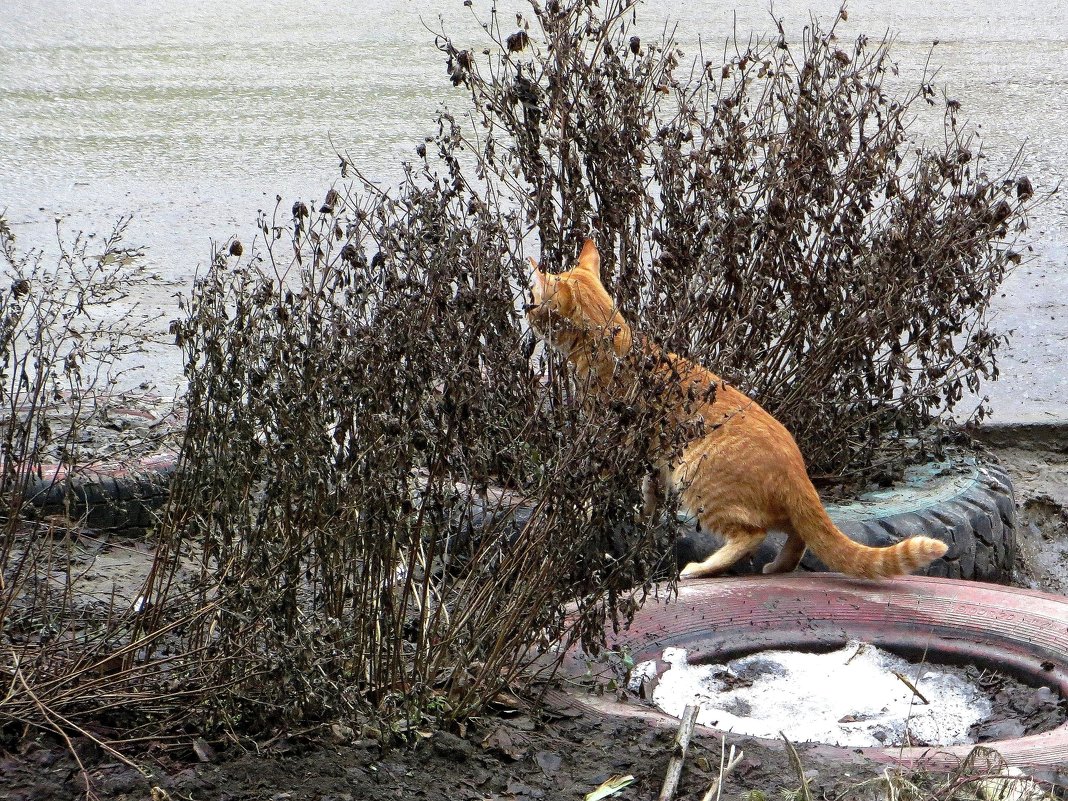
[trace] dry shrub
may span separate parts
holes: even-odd
[[[729,61],[688,57],[669,40],[648,42],[631,35],[631,3],[537,3],[519,21],[522,39],[496,15],[488,28],[499,47],[482,60],[440,38],[454,83],[468,88],[480,126],[466,143],[481,156],[481,170],[506,187],[538,233],[545,262],[563,268],[588,230],[595,233],[605,258],[604,273],[623,311],[660,344],[707,364],[752,394],[792,430],[816,475],[867,474],[880,450],[917,434],[997,371],[995,352],[1002,338],[989,329],[985,315],[994,292],[1017,255],[1011,248],[1033,194],[1029,180],[1017,176],[1018,159],[1002,174],[988,176],[979,139],[959,124],[960,103],[946,100],[944,141],[917,144],[909,139],[916,106],[937,102],[931,75],[915,91],[896,96],[883,87],[887,73],[896,73],[888,40],[844,42],[816,21],[792,44],[780,22],[772,38],[735,44]]]
[[[994,338],[982,316],[1010,256],[1004,243],[1028,200],[1012,181],[988,179],[977,166],[982,154],[948,117],[945,148],[912,153],[905,138],[911,102],[932,96],[930,85],[895,101],[882,90],[889,44],[840,49],[832,31],[807,29],[799,62],[784,35],[741,51],[724,67],[698,62],[684,75],[677,47],[631,39],[623,3],[534,6],[534,35],[504,37],[495,21],[496,52],[483,62],[439,38],[454,83],[469,88],[479,127],[470,132],[447,114],[396,192],[386,193],[357,176],[355,187],[259,221],[263,248],[229,246],[195,290],[188,319],[175,328],[187,354],[189,428],[168,528],[170,548],[200,562],[199,591],[221,614],[187,630],[187,647],[211,652],[212,721],[249,728],[346,712],[417,726],[428,717],[468,716],[539,658],[556,638],[598,641],[606,621],[625,617],[667,549],[640,517],[639,480],[649,460],[643,444],[658,422],[655,408],[640,416],[626,397],[582,412],[564,364],[540,357],[521,316],[528,273],[520,254],[527,227],[537,228],[543,264],[563,268],[591,230],[606,252],[605,273],[627,315],[656,340],[735,376],[793,427],[819,472],[866,466],[891,435],[917,432],[993,366]],[[502,499],[522,512],[491,511]]]
[[[535,373],[518,290],[527,280],[517,216],[492,206],[466,182],[456,156],[457,130],[445,117],[436,144],[442,173],[413,171],[394,195],[365,184],[345,194],[332,189],[317,211],[298,201],[284,223],[260,221],[264,251],[231,244],[195,288],[188,319],[174,328],[187,357],[189,423],[165,533],[173,550],[200,562],[201,604],[219,603],[220,615],[187,630],[186,648],[210,650],[211,685],[227,689],[211,699],[213,720],[249,731],[275,722],[368,712],[401,728],[420,725],[426,717],[462,718],[476,711],[561,639],[601,640],[605,624],[625,618],[666,548],[639,519],[640,476],[645,462],[639,438],[620,444],[625,406],[590,421]]]
[[[32,491],[42,492],[43,480],[69,481],[42,470],[45,464],[57,466],[69,476],[94,465],[99,455],[84,447],[83,433],[107,422],[107,404],[132,357],[141,351],[143,331],[131,313],[116,319],[115,306],[131,311],[129,298],[153,277],[145,271],[140,251],[122,243],[128,218],[99,240],[80,234],[68,239],[58,231],[54,260],[41,249],[21,251],[5,219],[0,215],[0,266],[5,286],[0,292],[0,683],[4,688],[0,708],[0,744],[23,735],[33,726],[74,734],[85,721],[106,719],[110,710],[127,705],[135,698],[120,681],[132,672],[142,686],[147,675],[143,665],[134,665],[136,609],[113,593],[87,595],[79,589],[88,570],[85,557],[98,544],[72,511],[44,519],[30,503]]]
[[[54,262],[39,249],[21,251],[5,218],[0,214],[0,269],[7,285],[0,293],[0,498],[8,528],[17,527],[29,485],[37,481],[42,462],[57,463],[73,471],[91,465],[95,455],[81,446],[80,433],[106,415],[105,400],[129,369],[130,357],[141,351],[143,332],[130,313],[115,319],[113,309],[124,304],[131,313],[129,298],[151,279],[141,262],[141,250],[125,246],[122,240],[130,218],[120,219],[112,231],[98,242],[80,233],[68,240],[57,227],[57,254]]]

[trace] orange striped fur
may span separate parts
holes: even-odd
[[[631,330],[600,281],[600,256],[592,240],[588,240],[574,269],[557,275],[543,273],[534,260],[533,303],[528,310],[528,319],[535,331],[572,363],[587,394],[628,393],[627,371],[643,362],[662,375],[664,385],[672,383],[684,390],[668,395],[666,417],[673,425],[698,424],[700,433],[674,454],[657,453],[653,442],[651,454],[657,479],[647,485],[648,495],[654,495],[657,482],[678,492],[682,505],[699,520],[704,529],[722,535],[725,545],[703,561],[684,566],[682,577],[718,575],[759,546],[770,529],[787,533],[786,542],[775,560],[764,568],[765,574],[795,570],[808,547],[832,570],[873,579],[913,572],[946,553],[946,543],[919,535],[887,548],[866,547],[849,539],[830,520],[808,475],[802,455],[789,431],[754,401],[701,366],[647,344],[636,349]],[[645,359],[632,359],[638,351]]]

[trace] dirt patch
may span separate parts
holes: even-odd
[[[150,763],[151,777],[78,744],[99,797],[118,801],[149,798],[153,785],[165,789],[172,799],[219,799],[223,801],[286,801],[290,799],[329,801],[396,798],[453,801],[497,799],[579,799],[613,775],[632,774],[637,781],[615,798],[624,799],[656,798],[672,749],[673,733],[636,720],[611,721],[576,718],[536,719],[523,714],[512,717],[483,718],[468,727],[464,737],[446,731],[419,738],[410,748],[383,750],[375,739],[364,738],[345,744],[329,744],[303,738],[280,738],[258,752],[234,747],[216,756],[218,764],[197,761],[193,751],[158,756]],[[16,801],[77,798],[83,791],[75,764],[61,743],[39,739],[25,745],[18,753],[0,757],[0,797]],[[784,749],[769,748],[751,740],[731,738],[728,743],[743,749],[745,756],[726,781],[724,798],[738,798],[748,791],[760,791],[769,799],[799,788],[801,782]],[[877,777],[884,767],[860,759],[829,761],[815,748],[798,747],[810,789],[816,797],[838,797],[860,781]],[[721,741],[718,737],[697,737],[691,743],[676,798],[701,798],[720,771]]]
[[[176,449],[182,421],[182,410],[174,398],[161,395],[151,385],[143,384],[135,389],[118,392],[97,393],[79,400],[67,394],[55,399],[46,412],[51,430],[65,433],[43,444],[40,456],[45,464],[75,461],[81,469],[90,469],[98,465],[117,465]]]
[[[992,700],[992,714],[971,728],[970,734],[977,743],[983,743],[1020,737],[1047,731],[1064,723],[1068,718],[1068,701],[1060,697],[1048,687],[1031,687],[1001,673],[975,666],[959,667],[939,666],[940,670],[957,673],[965,680],[979,687]]]
[[[1068,596],[1068,448],[1063,433],[1042,438],[1035,435],[1019,440],[1000,436],[988,447],[1006,469],[1013,481],[1018,513],[1017,530],[1017,558],[1014,581],[1016,585]]]

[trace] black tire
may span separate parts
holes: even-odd
[[[176,455],[164,455],[151,458],[133,466],[112,471],[100,470],[70,476],[52,477],[63,474],[55,468],[44,471],[46,477],[36,480],[27,488],[26,499],[38,516],[62,514],[73,520],[83,520],[89,528],[99,531],[111,531],[134,535],[143,534],[155,524],[155,514],[167,501],[170,480],[176,467]]]

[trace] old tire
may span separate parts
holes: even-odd
[[[844,646],[850,638],[871,642],[907,657],[924,657],[931,662],[975,664],[996,668],[1034,686],[1045,686],[1068,698],[1068,598],[1016,588],[924,577],[905,577],[890,581],[867,581],[831,574],[817,576],[796,574],[778,576],[728,577],[680,583],[677,599],[664,594],[646,601],[626,631],[608,635],[608,648],[614,651],[628,650],[635,662],[661,659],[664,647],[685,647],[694,661],[726,660],[759,651],[775,649],[820,650]],[[1010,764],[1040,769],[1068,766],[1068,723],[1044,733],[983,744],[998,751]],[[645,702],[575,689],[554,691],[551,703],[574,706],[593,715],[639,716],[665,728],[676,729],[679,722]],[[819,745],[822,754],[847,760],[857,751],[877,761],[941,768],[953,768],[972,746],[853,749]],[[588,675],[592,660],[575,647],[564,656],[563,673],[577,679]]]
[[[921,534],[943,540],[949,547],[948,553],[922,571],[923,575],[1004,583],[1011,581],[1016,554],[1016,510],[1011,481],[1001,466],[978,462],[972,455],[948,461],[909,467],[902,482],[894,487],[868,492],[851,502],[827,505],[827,512],[846,535],[863,544],[880,547],[894,544],[910,536]],[[677,540],[676,555],[680,565],[701,560],[719,546],[716,538],[696,529],[693,521],[685,521],[687,527]],[[732,573],[756,573],[775,556],[782,538],[769,539],[749,558],[738,563]],[[814,553],[807,552],[800,568],[820,572],[827,569]]]
[[[26,490],[25,499],[37,515],[63,515],[72,520],[82,520],[90,529],[136,535],[142,534],[154,525],[156,511],[164,505],[169,493],[169,484],[177,463],[177,454],[163,454],[130,464],[70,474],[61,466],[45,466],[41,477],[31,482]]]

